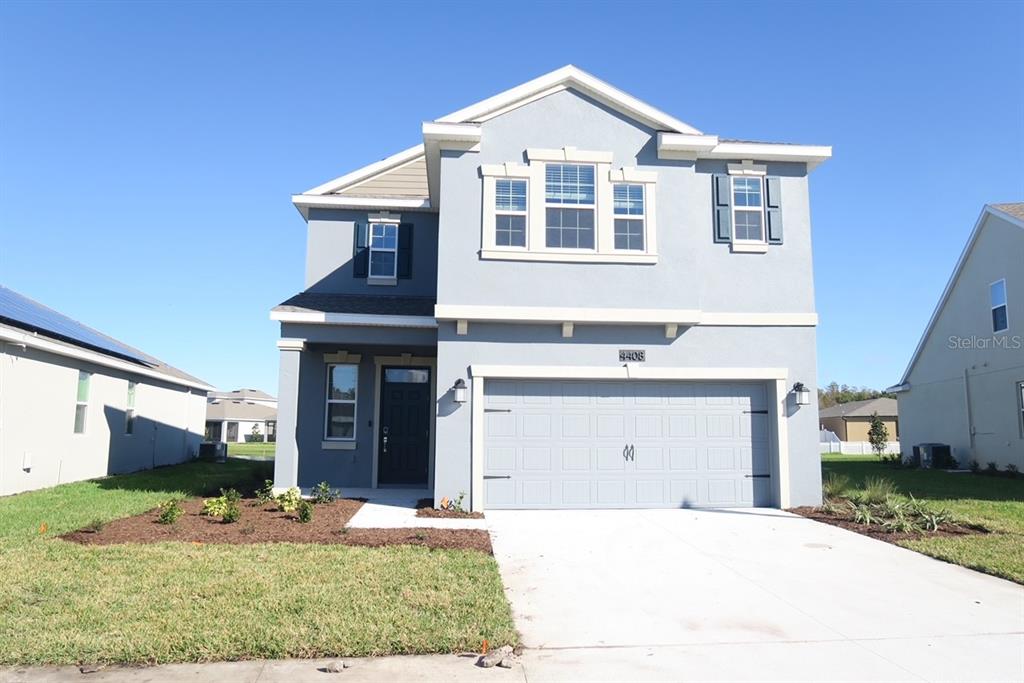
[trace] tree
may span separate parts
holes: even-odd
[[[868,437],[870,444],[877,457],[881,459],[887,447],[889,436],[886,426],[876,412],[872,414]]]

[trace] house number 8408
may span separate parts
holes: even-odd
[[[635,349],[621,349],[619,352],[619,362],[645,362],[645,350]]]

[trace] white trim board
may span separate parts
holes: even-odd
[[[425,155],[425,148],[423,144],[418,144],[381,160],[365,166],[305,191],[302,195],[327,195],[358,184],[375,176],[394,169],[416,160]]]
[[[977,240],[986,218],[989,214],[1024,229],[1024,221],[991,205],[984,206],[957,261],[953,271],[947,283],[901,378],[898,384],[887,390],[897,392],[907,391],[911,388],[909,377],[941,313],[944,308]]]
[[[500,306],[439,304],[435,306],[435,317],[439,320],[457,320],[524,323],[569,322],[584,324],[617,324],[662,325],[667,324],[725,326],[817,326],[817,313],[759,313],[705,312],[694,309],[664,309]]]
[[[300,210],[312,208],[337,208],[358,210],[363,209],[391,209],[421,211],[433,210],[429,199],[386,197],[358,197],[339,195],[316,195],[302,194],[291,196],[292,203]]]
[[[430,427],[428,461],[428,474],[427,489],[433,491],[434,487],[434,475],[437,409],[436,405],[437,389],[437,358],[417,356],[408,353],[398,356],[374,356],[374,390],[373,394],[374,406],[372,434],[373,444],[371,484],[374,489],[378,488],[379,454],[379,433],[382,380],[384,366],[417,366],[430,368]]]
[[[270,319],[278,322],[336,325],[363,326],[427,328],[437,328],[437,322],[434,317],[424,316],[385,315],[335,313],[312,311],[283,311],[271,310]]]
[[[723,142],[715,135],[686,135],[677,133],[659,132],[657,140],[658,157],[662,159],[741,159],[762,161],[805,162],[810,170],[832,157],[832,147],[821,145],[805,145],[753,142]]]
[[[173,385],[192,388],[205,392],[215,391],[215,387],[206,384],[200,381],[192,381],[164,373],[150,367],[115,358],[104,354],[68,344],[52,340],[0,324],[0,340],[13,345],[27,347],[113,369],[131,374],[160,380]],[[10,354],[9,350],[4,352]]]

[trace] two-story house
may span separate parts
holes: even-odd
[[[324,479],[340,487],[414,486],[431,490],[436,500],[464,494],[471,509],[530,508],[795,506],[820,502],[817,408],[803,389],[816,387],[815,327],[808,174],[832,153],[828,147],[729,140],[705,133],[569,65],[422,126],[423,143],[292,198],[308,225],[305,289],[271,311],[281,324],[279,414],[275,485],[309,487]]]

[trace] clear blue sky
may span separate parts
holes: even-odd
[[[983,203],[1024,199],[1024,3],[546,4],[392,4],[18,3],[0,2],[0,282],[221,387],[277,389],[276,327],[267,311],[302,287],[305,227],[288,196],[417,143],[421,124],[570,62],[707,132],[749,139],[834,145],[834,157],[811,175],[819,336],[819,380],[882,388],[898,381]]]

